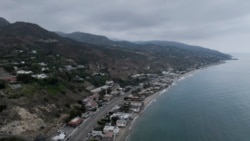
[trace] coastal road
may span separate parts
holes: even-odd
[[[97,123],[97,121],[101,119],[105,114],[106,113],[110,111],[114,106],[121,103],[125,96],[129,95],[131,93],[127,93],[123,95],[114,99],[108,104],[100,109],[94,114],[90,117],[82,124],[77,127],[78,129],[73,132],[70,138],[70,141],[82,141],[86,140],[86,138],[88,134],[93,128]]]

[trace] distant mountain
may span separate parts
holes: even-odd
[[[1,17],[0,18],[0,28],[6,26],[10,24],[7,20]]]
[[[56,34],[52,32],[50,32],[46,30],[35,24],[23,22],[14,22],[16,23],[6,25],[5,28],[0,29],[0,35],[4,36],[7,35],[16,36],[20,36],[18,37],[24,36],[24,39],[27,35],[28,36],[32,38],[38,38],[42,39],[47,38],[52,38],[61,37]]]
[[[36,24],[23,22],[18,22],[6,25],[4,28],[0,28],[0,55],[8,54],[8,52],[20,46],[28,47],[34,49],[39,49],[46,52],[50,52],[58,54],[61,54],[67,58],[70,58],[89,67],[90,71],[97,72],[104,70],[113,78],[125,78],[133,74],[147,72],[153,73],[172,68],[180,70],[185,70],[191,68],[217,63],[223,60],[230,59],[230,56],[219,52],[199,47],[187,45],[181,43],[161,41],[153,41],[136,43],[125,41],[113,41],[104,36],[94,35],[86,33],[75,32],[69,34],[52,32],[45,29]]]
[[[75,40],[79,42],[83,42],[93,44],[100,45],[104,45],[102,46],[106,45],[107,46],[113,44],[113,42],[111,40],[104,36],[91,34],[87,33],[79,32],[68,33],[68,34],[61,32],[55,32],[61,36],[70,38],[71,39]]]
[[[190,45],[178,42],[172,41],[165,41],[155,40],[153,41],[138,41],[134,42],[137,44],[146,45],[156,45],[167,48],[175,48],[184,50],[189,52],[193,54],[201,54],[206,55],[204,56],[211,54],[209,55],[214,55],[214,56],[218,55],[219,56],[221,55],[224,57],[228,57],[230,58],[231,56],[227,54],[224,54],[222,55],[222,53],[218,51],[198,46]]]
[[[209,50],[209,49],[198,46],[195,46],[182,43],[173,41],[165,41],[156,40],[152,41],[137,41],[133,43],[140,44],[145,44],[143,45],[148,44],[152,44],[162,46],[175,47],[185,49],[199,50],[203,49],[202,50],[206,49],[204,50]]]

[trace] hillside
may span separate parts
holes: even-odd
[[[0,17],[0,27],[2,27],[6,26],[10,24],[6,19]]]
[[[103,36],[93,35],[87,33],[75,32],[76,33],[63,34],[63,36],[67,37],[80,42],[87,42],[94,45],[101,46],[107,50],[113,51],[116,50],[116,54],[118,54],[122,51],[125,52],[129,52],[135,54],[140,57],[133,61],[138,61],[141,56],[142,58],[143,62],[136,65],[146,64],[144,66],[139,68],[144,68],[144,70],[138,70],[141,71],[150,71],[152,70],[147,70],[148,66],[152,66],[155,70],[152,71],[158,71],[164,69],[168,67],[172,67],[176,69],[186,69],[192,66],[198,67],[203,64],[204,65],[217,62],[221,60],[228,59],[232,56],[213,50],[207,49],[202,47],[189,45],[181,43],[168,41],[146,41],[142,42],[114,41],[110,40],[106,37]],[[100,38],[104,41],[105,42],[100,42]],[[111,55],[114,57],[117,55]],[[130,56],[133,58],[134,56]]]

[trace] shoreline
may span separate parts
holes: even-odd
[[[192,76],[195,73],[201,70],[207,69],[207,68],[223,64],[226,62],[220,62],[222,63],[212,64],[207,66],[201,67],[202,68],[192,70],[180,75],[176,78],[174,78],[170,85],[168,87],[158,91],[155,93],[147,97],[143,102],[144,102],[144,106],[142,110],[138,113],[136,115],[134,119],[124,128],[123,128],[120,130],[121,132],[117,138],[116,137],[115,141],[127,141],[133,130],[134,129],[132,129],[136,121],[149,106],[152,105],[153,102],[164,93],[168,92],[168,90],[178,82],[187,78],[188,77]]]

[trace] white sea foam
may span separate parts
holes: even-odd
[[[131,130],[136,120],[139,116],[138,114],[134,119],[134,121],[133,119],[129,128],[129,130]]]
[[[153,100],[151,100],[145,107],[142,111],[141,113],[142,113],[151,105],[152,105]]]

